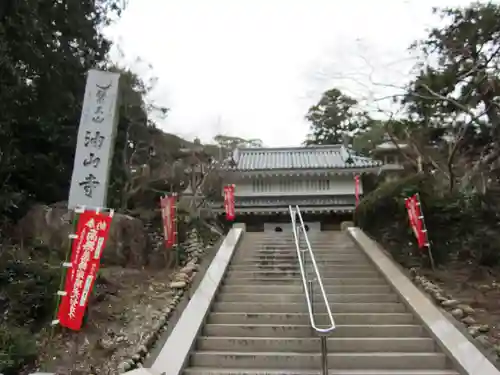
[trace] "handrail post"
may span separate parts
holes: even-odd
[[[311,311],[314,317],[314,302],[313,285],[313,280],[309,279],[308,282],[308,290],[310,298],[311,307]]]
[[[320,335],[321,349],[321,365],[322,375],[328,375],[328,352],[327,341],[327,337],[324,333]]]

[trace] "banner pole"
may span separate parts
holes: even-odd
[[[173,193],[172,196],[176,198],[173,201],[173,212],[174,214],[172,219],[173,223],[173,232],[174,240],[173,245],[176,256],[176,267],[180,267],[180,250],[178,244],[178,228],[177,223],[178,225],[177,216],[177,194]]]
[[[426,238],[426,245],[428,250],[429,258],[431,265],[432,270],[435,271],[435,264],[429,239],[428,232],[425,222],[424,215],[419,193],[417,193],[417,199],[420,211],[420,215],[421,215],[419,219],[422,221],[423,230],[425,234]]]
[[[359,175],[355,175],[355,201],[356,209],[359,204],[359,199],[360,183],[360,179]]]
[[[72,266],[68,261],[68,257],[71,255],[73,242],[76,239],[75,236],[76,229],[80,213],[86,208],[82,207],[73,209],[74,214],[71,226],[71,232],[68,236],[70,240],[69,245],[66,252],[64,261],[62,264],[62,270],[58,290],[56,295],[55,308],[51,325],[51,331],[49,337],[53,338],[55,330],[55,326],[59,324],[57,317],[62,294],[60,293],[64,290],[64,286],[68,270]]]

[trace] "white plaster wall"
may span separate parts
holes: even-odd
[[[350,195],[355,193],[355,184],[353,176],[333,176],[320,178],[318,177],[305,177],[301,178],[294,177],[282,178],[276,178],[244,179],[235,184],[235,196],[284,196],[307,195]],[[360,186],[360,194],[364,193],[361,185]]]

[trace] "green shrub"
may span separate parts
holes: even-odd
[[[37,351],[36,342],[31,332],[27,329],[5,324],[0,324],[0,373],[7,375],[15,375],[20,373],[20,371],[26,364],[31,363],[37,359]]]
[[[0,256],[0,294],[4,300],[3,314],[2,316],[4,320],[10,323],[21,325],[35,329],[38,325],[46,322],[52,318],[54,312],[56,293],[58,288],[62,270],[61,267],[52,266],[39,260],[23,259],[14,259],[16,250],[7,250],[5,253]],[[7,254],[11,251],[14,251],[14,254]]]
[[[425,175],[417,174],[400,180],[382,183],[379,187],[368,194],[361,200],[357,208],[354,216],[355,224],[365,230],[369,231],[376,230],[398,219],[407,221],[406,212],[404,208],[404,198],[415,192],[419,192],[423,200],[432,193],[429,188],[433,184]]]
[[[399,180],[385,183],[364,198],[360,203],[355,214],[355,223],[383,244],[399,262],[405,263],[420,251],[416,249],[414,234],[409,226],[407,212],[404,203],[404,198],[418,192],[420,197],[433,255],[437,263],[443,263],[450,259],[465,259],[474,261],[478,264],[491,266],[497,264],[500,260],[499,241],[500,227],[497,209],[482,195],[466,195],[462,194],[444,195],[434,190],[434,186],[438,186],[430,175],[418,174]]]

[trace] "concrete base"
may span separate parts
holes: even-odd
[[[345,221],[341,223],[341,230],[346,230],[351,227],[354,227],[354,223],[351,221]]]
[[[127,375],[167,375],[164,373],[158,373],[151,369],[139,368],[141,369],[136,369],[126,372]]]

